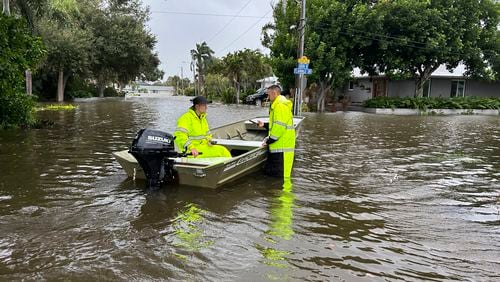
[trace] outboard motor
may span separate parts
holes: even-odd
[[[156,130],[148,129],[141,129],[134,139],[129,152],[135,157],[142,168],[146,177],[148,189],[157,189],[164,181],[173,179],[174,175],[173,166],[174,162],[168,158],[180,156],[174,149],[174,138],[171,134]]]

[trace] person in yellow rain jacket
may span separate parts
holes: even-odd
[[[192,100],[193,106],[177,120],[177,127],[174,133],[176,146],[184,153],[191,153],[193,157],[201,157],[205,158],[212,157],[231,157],[230,152],[224,146],[218,145],[214,145],[212,141],[212,135],[210,131],[206,117],[207,107],[208,100],[202,96],[198,96]]]
[[[271,102],[268,129],[269,134],[264,140],[263,146],[268,146],[269,153],[265,169],[265,173],[272,176],[284,177],[285,179],[290,178],[294,160],[295,138],[295,131],[293,123],[292,102],[281,95],[281,88],[277,85],[273,85],[268,88],[267,92]],[[263,122],[259,120],[259,126],[264,126]]]

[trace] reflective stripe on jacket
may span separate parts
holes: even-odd
[[[273,102],[270,107],[269,124],[269,138],[277,141],[270,143],[269,146],[269,150],[271,153],[284,152],[293,152],[295,147],[295,130],[293,125],[292,102],[288,100],[280,94]]]
[[[209,129],[208,123],[206,119],[206,114],[202,114],[199,118],[194,110],[191,108],[177,120],[177,127],[174,133],[175,138],[175,142],[178,147],[181,151],[189,151],[194,148],[198,145],[206,145],[212,139],[212,135]]]

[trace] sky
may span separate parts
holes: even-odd
[[[260,49],[263,53],[268,54],[269,50],[263,47],[260,40],[262,28],[265,24],[272,21],[272,10],[271,6],[272,0],[143,0],[144,5],[149,6],[152,14],[148,26],[157,39],[156,51],[158,52],[161,62],[160,68],[165,72],[164,81],[170,76],[177,75],[181,76],[181,66],[183,72],[183,76],[192,79],[193,75],[190,66],[191,59],[190,50],[195,48],[196,43],[206,41],[209,47],[215,51],[215,56],[220,58],[231,52],[245,48],[254,49]],[[210,15],[193,15],[195,14],[212,14]]]

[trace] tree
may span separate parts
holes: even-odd
[[[44,69],[58,74],[57,101],[63,101],[66,84],[70,76],[76,74],[84,74],[88,72],[90,61],[89,53],[91,48],[90,42],[91,36],[88,31],[85,31],[77,27],[60,27],[60,24],[50,20],[46,20],[39,24],[40,32],[48,49],[48,55],[46,60]]]
[[[353,66],[353,59],[355,55],[354,46],[349,35],[345,30],[352,20],[349,12],[357,1],[309,0],[307,4],[307,15],[308,19],[306,28],[305,53],[311,61],[310,66],[313,70],[313,74],[308,78],[319,85],[316,102],[317,111],[324,111],[326,95],[329,91],[345,84],[349,79]],[[293,69],[297,63],[298,34],[290,34],[290,29],[295,29],[298,24],[300,7],[293,1],[288,0],[281,2],[274,7],[275,24],[268,24],[264,29],[263,44],[271,49],[272,64],[275,72],[286,88],[294,83]],[[285,1],[287,5],[283,7]]]
[[[174,74],[174,76],[169,76],[166,81],[165,83],[160,83],[157,85],[164,85],[171,86],[175,87],[175,91],[177,95],[185,94],[178,90],[180,89],[184,90],[185,88],[189,87],[190,83],[189,79],[187,78],[180,79],[182,78]]]
[[[97,82],[99,96],[103,98],[105,86],[111,82],[116,82],[122,85],[136,79],[158,80],[163,76],[163,72],[159,71],[158,68],[160,61],[157,54],[153,52],[156,43],[156,39],[146,28],[146,23],[149,15],[146,9],[141,8],[140,2],[134,0],[111,1],[107,7],[101,7],[88,9],[85,13],[85,23],[92,32],[93,36],[92,43],[92,60],[91,68],[94,78]]]
[[[206,42],[199,43],[201,44],[196,44],[196,48],[191,50],[191,56],[196,65],[196,69],[198,78],[198,92],[201,95],[206,96],[204,88],[204,78],[205,72],[211,62],[214,51],[208,46]]]
[[[230,80],[234,82],[236,90],[236,102],[239,103],[242,83],[244,79],[248,80],[249,79],[255,81],[266,76],[271,74],[271,68],[265,61],[264,55],[257,50],[244,49],[236,52],[227,54],[222,60],[224,68],[223,69],[223,73],[228,76]]]
[[[40,38],[33,36],[28,29],[23,20],[15,17],[0,15],[0,115],[0,129],[7,126],[28,125],[34,122],[33,110],[34,104],[34,99],[30,96],[22,95],[23,83],[23,76],[26,69],[34,68],[45,55],[45,51],[44,46]]]
[[[356,20],[352,27],[358,47],[359,55],[356,64],[371,75],[382,73],[407,77],[413,77],[415,81],[415,97],[422,96],[424,84],[439,66],[444,64],[450,70],[462,62],[467,65],[467,75],[489,79],[498,78],[498,55],[500,48],[498,27],[499,21],[499,4],[494,3],[490,0],[477,1],[463,0],[437,0],[433,1],[421,0],[396,0],[392,1],[379,1],[375,4],[358,5],[352,15]]]
[[[9,0],[3,0],[3,14],[9,16],[10,16],[10,5]]]

